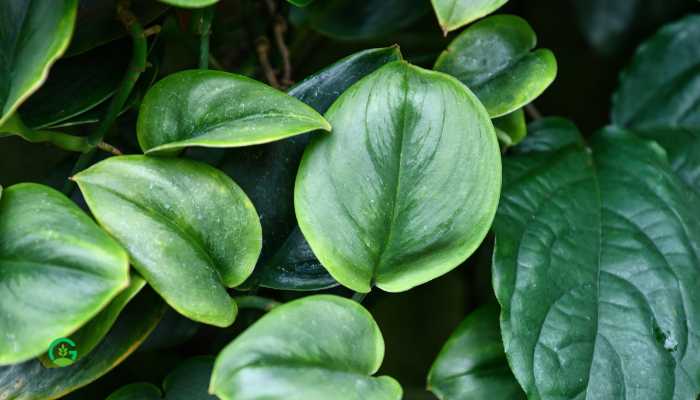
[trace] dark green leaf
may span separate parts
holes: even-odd
[[[303,8],[293,8],[292,13],[292,19],[309,25],[315,30],[327,36],[344,40],[355,40],[372,38],[390,34],[415,22],[429,10],[429,2],[425,0],[324,0],[315,2]]]
[[[700,383],[700,322],[695,316],[700,315],[700,293],[696,289],[700,276],[699,248],[696,239],[700,234],[700,199],[684,185],[672,170],[659,146],[619,130],[609,130],[594,136],[590,150],[579,144],[539,151],[532,149],[504,160],[504,189],[495,223],[494,287],[502,308],[501,325],[505,348],[515,375],[531,399],[593,398],[608,399],[689,399],[696,397]],[[558,129],[544,129],[539,133],[530,133],[523,145],[540,134],[557,135]],[[540,140],[540,143],[562,143],[557,140]]]
[[[672,167],[676,173],[700,196],[700,130],[670,129],[653,129],[649,130],[633,131],[639,136],[656,141],[665,149]]]
[[[50,67],[66,49],[73,31],[77,7],[77,0],[32,1],[28,0],[3,0],[0,4],[0,62],[0,126],[15,111],[24,100],[39,88],[46,79]]]
[[[125,251],[73,203],[62,194],[46,186],[28,183],[15,185],[5,189],[0,200],[0,339],[0,366],[24,361],[44,353],[53,340],[69,335],[97,314],[128,284],[128,260]]]
[[[435,64],[434,69],[454,76],[464,83],[477,95],[492,117],[498,117],[512,112],[534,100],[551,84],[557,74],[557,66],[555,58],[549,50],[543,49],[533,50],[536,44],[536,35],[527,22],[521,18],[513,15],[496,15],[484,19],[469,27],[458,36],[439,57]]]
[[[225,289],[239,285],[250,275],[260,252],[261,242],[261,227],[253,205],[242,190],[225,174],[207,165],[188,160],[154,158],[143,156],[124,156],[109,158],[82,172],[75,177],[88,205],[100,224],[128,250],[133,265],[152,287],[176,310],[191,319],[218,326],[228,326],[234,321],[237,312],[235,304]]]
[[[161,400],[161,392],[159,388],[149,383],[135,383],[123,387],[111,394],[106,400]]]
[[[214,364],[214,357],[206,356],[202,356],[189,359],[177,366],[166,378],[163,384],[165,395],[165,400],[215,400],[216,398],[208,393],[209,384]]]
[[[459,28],[485,16],[495,11],[508,1],[506,0],[431,0],[435,12],[439,22],[445,34]]]
[[[500,153],[494,129],[485,110],[473,94],[455,79],[445,74],[426,70],[401,62],[393,62],[379,69],[346,91],[325,114],[335,129],[331,135],[318,135],[306,150],[298,174],[295,190],[295,209],[300,228],[317,257],[338,282],[358,292],[368,292],[373,284],[386,291],[403,291],[444,274],[460,264],[478,247],[491,225],[500,192]]]
[[[463,400],[506,399],[510,400],[525,399],[525,395],[511,372],[506,359],[501,339],[498,314],[500,310],[497,305],[488,304],[471,313],[459,326],[446,343],[434,363],[428,376],[428,388],[442,400]]]
[[[154,328],[162,316],[166,306],[151,289],[144,289],[123,311],[106,337],[90,354],[71,366],[60,368],[45,369],[37,358],[24,363],[0,368],[0,393],[8,399],[27,400],[49,400],[56,399],[96,380],[118,365],[135,350]]]
[[[304,7],[310,4],[314,0],[288,0],[288,2],[295,5],[296,6],[300,7]]]
[[[210,386],[213,393],[223,400],[252,400],[257,399],[280,400],[322,400],[333,399],[356,400],[400,400],[402,391],[400,385],[392,378],[387,376],[373,377],[381,365],[384,354],[384,342],[380,331],[371,314],[354,301],[335,296],[317,295],[303,298],[275,308],[259,320],[224,349],[217,358]]]
[[[315,110],[296,99],[259,82],[243,76],[218,71],[192,70],[171,75],[160,81],[149,90],[141,105],[137,126],[138,140],[145,153],[171,152],[190,146],[219,147],[238,147],[270,142],[319,129],[330,131],[331,127]]]

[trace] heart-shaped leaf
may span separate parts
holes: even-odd
[[[467,85],[477,96],[492,117],[498,117],[514,111],[531,102],[543,92],[554,80],[557,70],[556,60],[550,50],[542,49],[532,51],[536,44],[536,35],[527,22],[521,18],[513,15],[496,15],[484,19],[469,27],[459,35],[437,59],[434,69],[454,76]]]
[[[480,400],[489,398],[514,400],[526,398],[508,366],[501,339],[498,315],[500,310],[497,305],[488,304],[471,313],[459,326],[447,341],[434,363],[428,376],[428,388],[442,400]]]
[[[485,16],[495,11],[509,0],[431,0],[435,12],[439,22],[445,34],[459,28]]]
[[[251,199],[260,216],[263,233],[263,247],[261,256],[253,275],[245,285],[258,285],[286,290],[316,290],[337,284],[315,258],[301,235],[291,237],[297,229],[293,206],[293,191],[296,174],[303,152],[312,134],[303,134],[267,144],[249,147],[227,149],[226,153],[213,149],[192,148],[188,150],[188,156],[210,162],[231,176],[244,190]],[[400,50],[395,47],[369,49],[351,55],[314,74],[290,89],[289,94],[322,113],[349,87],[363,77],[389,62],[401,59]]]
[[[306,24],[315,30],[325,35],[342,40],[358,40],[379,37],[393,33],[413,23],[429,11],[429,3],[425,0],[325,0],[314,2],[303,8],[293,8],[291,15],[293,21]]]
[[[331,127],[316,111],[293,97],[246,77],[219,71],[191,70],[171,75],[160,81],[149,90],[142,103],[137,124],[138,140],[145,153],[170,152],[189,146],[220,147],[237,147],[265,143],[319,129],[330,131]]]
[[[71,201],[60,193],[46,186],[35,184],[18,184],[5,189],[0,200],[0,316],[0,330],[2,337],[0,344],[0,366],[28,360],[45,352],[53,340],[68,336],[98,313],[115,296],[128,285],[128,259],[124,250]]]
[[[73,31],[77,7],[77,0],[34,1],[30,0],[3,0],[0,4],[0,60],[0,126],[16,110],[23,101],[40,87],[47,77],[49,69],[54,62],[66,49]]]
[[[700,199],[674,174],[660,146],[619,130],[607,130],[593,137],[591,151],[580,144],[525,149],[504,160],[504,190],[495,223],[494,287],[502,308],[501,326],[505,349],[514,373],[530,399],[594,398],[669,399],[690,399],[696,397],[700,383],[700,319],[700,292],[696,290],[700,277],[700,250],[696,238],[700,236]],[[530,133],[524,144],[541,135],[557,135],[558,129],[547,129]],[[540,140],[540,143],[563,144],[558,140]]]
[[[261,228],[255,209],[243,191],[222,172],[207,165],[184,159],[166,159],[141,156],[110,157],[74,177],[88,205],[100,224],[127,248],[133,265],[146,280],[174,309],[191,319],[218,326],[229,326],[236,317],[236,306],[225,288],[239,285],[250,275],[260,252],[261,242]]]
[[[238,337],[221,352],[216,361],[210,387],[212,392],[223,400],[251,400],[256,399],[283,400],[324,400],[333,398],[348,400],[400,400],[402,392],[400,385],[392,378],[385,376],[373,377],[381,365],[384,354],[384,343],[380,330],[369,312],[356,302],[336,296],[316,295],[303,298],[277,307],[264,316]]]
[[[8,399],[35,400],[54,400],[96,380],[118,365],[133,352],[155,327],[165,311],[165,305],[151,289],[145,288],[125,308],[108,334],[90,354],[68,367],[47,369],[36,359],[19,364],[0,368],[0,393]]]
[[[319,260],[338,282],[358,292],[368,292],[373,284],[387,291],[403,291],[442,275],[460,264],[478,247],[491,225],[500,192],[500,153],[493,126],[482,105],[466,87],[448,75],[419,68],[403,62],[393,62],[381,68],[351,87],[335,103],[325,115],[334,127],[334,134],[316,137],[306,150],[298,174],[295,191],[295,209],[300,228]]]

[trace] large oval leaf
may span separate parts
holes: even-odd
[[[40,87],[47,77],[50,66],[66,49],[73,31],[77,7],[77,0],[3,0],[0,4],[0,72],[0,126],[14,112],[25,99]]]
[[[336,101],[326,115],[334,127],[334,134],[317,137],[306,150],[299,170],[295,191],[295,206],[300,228],[317,257],[338,282],[358,292],[368,292],[373,284],[387,291],[403,291],[448,272],[467,258],[479,245],[489,229],[497,205],[500,188],[500,154],[494,129],[484,108],[467,88],[452,77],[412,66],[404,62],[395,62],[386,65],[353,86]]]
[[[149,90],[141,105],[137,126],[139,144],[145,153],[170,152],[189,146],[220,147],[237,147],[265,143],[319,129],[330,130],[330,125],[315,110],[296,99],[259,82],[243,76],[219,71],[191,70],[171,75],[160,81]]]
[[[696,289],[700,278],[700,248],[696,239],[700,234],[699,198],[684,185],[671,169],[660,147],[624,132],[609,130],[593,138],[592,153],[581,144],[526,150],[504,161],[504,189],[495,225],[494,287],[502,307],[501,326],[505,349],[514,373],[530,399],[578,398],[691,399],[697,395],[700,384],[700,292]],[[531,132],[523,144],[541,135],[557,135],[557,129]],[[560,143],[557,139],[539,142]]]
[[[8,399],[19,400],[50,400],[59,398],[96,380],[118,365],[135,350],[155,327],[165,311],[165,305],[152,290],[146,288],[140,292],[119,316],[111,330],[98,346],[88,355],[69,367],[47,369],[36,359],[24,363],[0,368],[0,393]]]
[[[316,290],[337,284],[314,257],[303,237],[293,232],[298,231],[293,206],[293,191],[295,178],[302,154],[312,134],[309,133],[262,145],[240,148],[227,149],[225,153],[212,149],[193,148],[188,150],[187,156],[198,159],[205,159],[231,176],[244,190],[251,199],[260,216],[263,233],[263,247],[261,256],[253,275],[245,285],[257,285],[287,290]],[[388,62],[400,60],[402,55],[396,46],[362,51],[351,55],[314,74],[290,89],[289,94],[322,113],[351,85]]]
[[[255,209],[241,189],[223,173],[207,165],[183,159],[163,159],[140,156],[109,157],[75,177],[88,205],[100,224],[116,238],[128,250],[133,265],[152,287],[177,311],[194,320],[219,326],[229,326],[236,316],[236,305],[225,290],[243,282],[251,273],[260,251],[261,243],[261,229]]]
[[[375,38],[393,33],[409,25],[417,20],[429,10],[429,3],[425,0],[324,0],[315,2],[303,8],[294,8],[291,15],[293,20],[310,25],[314,29],[330,37],[345,40],[355,40]]]
[[[428,376],[428,388],[442,400],[461,400],[506,399],[510,400],[525,399],[524,394],[509,368],[501,339],[497,305],[488,304],[474,311],[462,322],[443,347],[433,365]]]
[[[445,34],[453,30],[457,29],[489,14],[495,11],[509,0],[431,0],[435,12],[439,22]]]
[[[557,70],[556,60],[551,52],[545,49],[532,50],[536,44],[536,35],[527,22],[521,18],[513,15],[495,15],[479,21],[462,32],[437,59],[434,69],[454,76],[467,85],[477,96],[489,112],[492,117],[498,117],[514,111],[532,101],[542,93],[554,80]]]
[[[0,365],[16,363],[35,357],[46,351],[53,340],[69,335],[94,316],[115,296],[128,285],[128,260],[125,251],[73,203],[63,195],[51,188],[36,184],[18,184],[5,189],[0,200],[0,316],[0,333]]]
[[[397,400],[401,398],[402,389],[395,380],[387,376],[372,377],[380,367],[384,354],[384,343],[380,330],[370,314],[356,302],[335,296],[317,295],[303,298],[277,307],[259,320],[224,349],[216,360],[210,386],[213,393],[223,400],[252,400],[256,399],[283,400],[326,400],[331,398],[349,400]]]

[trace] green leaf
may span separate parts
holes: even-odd
[[[518,144],[524,139],[527,134],[527,128],[525,118],[525,114],[522,108],[500,117],[494,119],[493,122],[499,140],[507,147]]]
[[[46,351],[53,340],[69,335],[97,314],[128,284],[128,259],[123,249],[97,226],[89,217],[64,195],[46,186],[26,183],[14,185],[4,190],[0,205],[0,313],[3,317],[0,321],[0,366],[25,361]]]
[[[521,18],[513,15],[496,15],[481,20],[462,32],[437,59],[434,69],[455,76],[473,91],[489,112],[492,117],[498,117],[512,112],[534,100],[551,84],[557,74],[557,63],[551,51],[544,49],[533,50],[536,44],[536,35],[527,22]]]
[[[325,400],[333,398],[349,400],[400,400],[402,392],[401,387],[393,378],[385,376],[373,377],[381,365],[384,354],[384,342],[380,331],[371,314],[354,301],[335,296],[315,295],[296,300],[273,309],[240,335],[219,354],[214,367],[210,388],[213,393],[223,400],[250,400],[257,399],[280,400]]]
[[[343,40],[360,40],[381,37],[395,32],[415,22],[429,11],[429,3],[425,0],[324,0],[315,2],[303,8],[292,8],[291,13],[292,20],[301,23],[307,24],[313,29],[327,36]]]
[[[182,159],[164,159],[141,156],[110,157],[74,177],[98,222],[128,250],[133,265],[146,280],[174,309],[191,319],[218,326],[228,326],[234,321],[237,312],[235,304],[225,289],[239,285],[250,275],[260,252],[261,242],[261,229],[255,209],[243,191],[222,172],[204,164]]]
[[[495,11],[509,0],[431,0],[435,12],[439,22],[445,34],[459,28],[485,16]]]
[[[290,96],[261,83],[243,76],[219,71],[191,70],[171,75],[160,81],[149,90],[142,103],[137,124],[138,141],[145,153],[171,152],[189,146],[220,147],[237,147],[270,142],[318,129],[330,131],[331,127],[316,111]]]
[[[673,169],[679,176],[686,183],[700,196],[700,130],[670,129],[653,129],[651,130],[638,130],[633,132],[637,135],[649,139],[654,140],[658,143],[665,149],[670,162]]]
[[[77,0],[32,1],[28,0],[3,0],[0,4],[0,66],[0,126],[16,110],[23,101],[39,88],[46,79],[50,67],[66,49],[73,31],[77,7]]]
[[[174,6],[184,8],[200,8],[209,6],[217,3],[220,0],[158,0],[164,3]]]
[[[123,387],[112,393],[106,400],[161,400],[161,392],[159,388],[149,383],[135,383]]]
[[[428,388],[442,400],[480,400],[489,398],[514,400],[525,399],[524,394],[509,368],[501,339],[498,315],[500,310],[497,305],[488,304],[472,312],[458,327],[441,350],[428,375]]]
[[[478,247],[489,229],[497,206],[500,189],[500,153],[494,129],[484,108],[466,87],[448,75],[419,68],[403,62],[393,62],[379,69],[347,90],[325,115],[334,127],[334,134],[317,136],[306,150],[300,166],[295,189],[295,209],[300,228],[318,259],[338,282],[358,292],[368,292],[373,284],[386,291],[394,292],[406,290],[444,274],[459,265]]]
[[[36,359],[23,363],[0,368],[0,393],[8,399],[35,400],[53,400],[61,397],[96,380],[118,365],[131,354],[155,327],[165,311],[165,305],[152,290],[146,288],[139,293],[134,300],[127,305],[106,337],[90,354],[69,367],[47,369]]]
[[[123,46],[107,46],[81,56],[58,60],[53,67],[46,83],[21,106],[18,112],[27,125],[35,129],[46,128],[81,114],[97,106],[109,98],[116,90],[120,83],[123,72],[127,68],[128,58],[120,56]]]
[[[298,7],[304,7],[309,5],[314,0],[288,0],[288,2]]]
[[[108,333],[111,328],[124,308],[141,290],[145,285],[145,281],[138,275],[132,274],[130,281],[129,286],[110,302],[111,303],[96,316],[69,337],[76,344],[77,356],[76,360],[79,360],[89,354],[100,342]],[[41,363],[47,368],[53,368],[58,366],[48,358],[47,354],[43,354],[40,358]]]
[[[494,288],[502,308],[501,327],[505,350],[514,373],[530,399],[585,398],[694,399],[700,386],[700,358],[696,350],[700,344],[700,293],[696,289],[700,276],[699,248],[696,239],[700,234],[699,198],[684,185],[672,170],[660,146],[619,130],[608,130],[594,136],[591,150],[580,144],[525,151],[504,160],[504,189],[495,223]],[[540,132],[531,132],[523,144],[540,135],[557,135],[558,129],[545,129]],[[563,143],[557,140],[541,140],[540,143]]]
[[[262,254],[254,273],[247,285],[259,285],[287,290],[317,290],[337,284],[321,265],[312,256],[303,237],[298,240],[290,237],[297,228],[293,205],[293,191],[296,174],[303,152],[312,134],[303,134],[267,144],[243,148],[227,149],[225,154],[216,150],[192,148],[187,151],[191,157],[209,157],[211,162],[232,177],[248,194],[260,215],[263,232],[263,245]],[[314,74],[290,89],[289,94],[322,113],[351,85],[388,62],[400,60],[401,56],[398,46],[383,48],[369,49],[351,55]]]

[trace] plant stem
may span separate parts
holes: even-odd
[[[534,103],[530,103],[525,106],[525,110],[528,115],[534,120],[542,119],[542,115],[539,110],[535,107]]]
[[[107,109],[98,126],[86,139],[90,149],[80,156],[71,173],[73,175],[87,167],[91,162],[94,156],[96,147],[102,142],[105,135],[110,130],[131,92],[140,75],[146,69],[147,43],[143,29],[134,14],[129,9],[130,0],[120,0],[117,6],[117,16],[131,36],[133,48],[131,61],[118,89],[112,98]],[[63,192],[68,195],[73,191],[74,183],[70,180],[64,185]]]
[[[233,297],[239,308],[245,309],[246,308],[251,309],[255,309],[267,312],[282,304],[274,300],[258,296],[252,295],[247,295],[243,296]]]
[[[199,69],[208,69],[210,58],[209,42],[211,31],[211,26],[214,13],[214,6],[210,6],[198,11],[197,14],[199,21],[200,46],[199,53]]]
[[[352,295],[351,299],[361,304],[366,297],[369,293],[364,293],[356,292]]]

